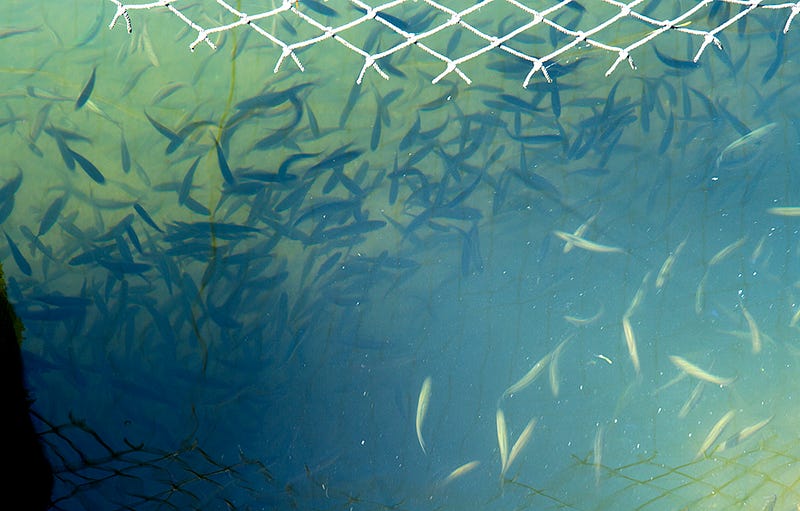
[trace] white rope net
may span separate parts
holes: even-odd
[[[723,50],[723,31],[737,25],[743,34],[748,15],[762,10],[783,13],[783,33],[787,32],[800,9],[800,2],[768,3],[757,0],[704,0],[680,9],[681,3],[656,0],[635,0],[629,3],[612,0],[592,0],[588,5],[575,0],[563,0],[547,7],[540,1],[533,8],[516,0],[483,0],[460,11],[433,0],[395,0],[375,6],[356,0],[331,2],[316,0],[274,0],[268,10],[262,10],[270,2],[256,2],[261,12],[243,12],[223,0],[201,2],[207,24],[197,21],[198,3],[167,0],[137,4],[111,0],[118,8],[108,27],[113,28],[122,17],[130,34],[134,27],[130,11],[151,10],[169,11],[198,34],[189,47],[193,51],[202,42],[216,50],[213,36],[247,26],[281,50],[273,70],[277,73],[288,58],[303,72],[305,68],[299,52],[327,40],[334,40],[363,59],[363,66],[356,77],[359,84],[370,68],[387,80],[389,75],[382,65],[399,52],[414,46],[440,62],[443,70],[431,80],[435,83],[454,72],[468,84],[472,81],[463,68],[464,64],[493,50],[500,50],[528,63],[529,69],[523,83],[526,87],[537,73],[552,82],[548,67],[573,52],[590,49],[606,52],[614,58],[605,74],[610,75],[625,60],[634,69],[643,47],[669,31],[686,34],[696,41],[694,54],[687,61],[658,55],[668,66],[678,67],[695,65],[711,44]],[[355,35],[362,26],[377,31],[360,44]],[[622,43],[616,42],[620,27],[626,23],[632,26]],[[394,40],[385,48],[374,48],[377,38]],[[458,45],[466,34],[475,39],[472,45]],[[465,46],[469,51],[457,57]]]

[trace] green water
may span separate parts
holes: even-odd
[[[202,42],[190,53],[196,33],[164,8],[130,11],[134,32],[107,28],[115,9],[111,2],[13,3],[2,6],[2,29],[32,29],[2,38],[1,186],[23,176],[2,226],[32,269],[28,276],[4,241],[0,251],[11,294],[26,323],[25,355],[41,431],[57,474],[56,509],[763,509],[790,510],[800,502],[798,417],[797,219],[769,214],[768,207],[799,205],[793,32],[777,37],[788,13],[760,10],[724,32],[724,55],[711,45],[694,69],[687,64],[702,39],[670,32],[632,52],[637,71],[624,63],[609,77],[603,76],[617,55],[584,44],[553,58],[551,86],[537,73],[527,90],[521,85],[531,66],[496,48],[459,66],[472,83],[452,74],[430,84],[446,65],[414,45],[378,62],[390,80],[369,68],[353,93],[364,59],[332,38],[297,50],[304,72],[289,58],[274,72],[281,49],[246,26],[211,36],[216,52]],[[466,19],[482,31],[513,28],[529,20],[513,5],[493,1]],[[316,37],[319,31],[288,12],[258,23],[285,42]],[[407,2],[386,11],[419,32],[447,22],[422,2]],[[387,29],[374,39],[375,20],[338,34],[349,43],[385,52],[403,40]],[[508,46],[542,57],[569,41],[538,25]],[[554,20],[588,31],[618,11],[585,3],[586,12],[565,6]],[[213,1],[172,5],[204,28],[236,21]],[[538,423],[502,477],[496,410],[505,412],[509,450],[532,418]],[[678,416],[699,380],[681,374],[669,357],[677,355],[732,384],[706,383],[697,403]],[[304,6],[299,11],[333,27],[362,15],[343,1]],[[468,55],[487,44],[469,32],[453,44],[451,29],[422,41],[434,51]],[[653,27],[628,18],[592,39],[620,47],[646,35]],[[619,251],[603,253],[565,245],[552,231],[574,232],[596,214],[580,236]],[[561,354],[524,390],[503,393],[566,338]],[[54,134],[103,173],[102,185],[77,166],[70,171]],[[420,388],[431,377],[429,404],[421,428],[427,451],[421,450],[415,426]],[[719,156],[747,131],[772,124],[764,137],[738,147],[735,160]],[[649,15],[666,20],[690,9],[686,2],[655,6]],[[704,455],[697,452],[716,423],[731,410],[733,417]],[[66,201],[53,226],[39,237],[43,218],[59,196]],[[686,240],[661,288],[654,285],[663,263]],[[94,68],[95,82],[86,106],[74,107]],[[236,7],[251,14],[277,5],[250,1]],[[473,460],[478,467],[444,484],[451,471]],[[265,94],[272,105],[244,109],[241,102]],[[636,344],[637,370],[623,328],[626,316]],[[709,27],[708,15],[698,15],[687,28]],[[132,162],[126,173],[120,152],[123,139]],[[661,63],[652,49],[684,63]],[[340,13],[334,20],[318,12],[327,6]],[[215,140],[232,175],[222,172]],[[750,435],[747,428],[771,417],[767,425]],[[594,320],[577,327],[564,316]],[[171,135],[181,144],[168,153]]]

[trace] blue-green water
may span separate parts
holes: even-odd
[[[353,86],[364,60],[332,39],[298,51],[305,73],[288,60],[273,74],[280,50],[249,28],[211,36],[219,48],[187,49],[196,35],[166,10],[131,11],[134,33],[106,29],[115,9],[111,2],[9,3],[2,7],[2,29],[33,29],[2,38],[2,230],[20,251],[15,255],[4,235],[0,252],[11,295],[26,326],[24,355],[41,430],[57,474],[56,509],[765,509],[792,510],[800,501],[798,430],[798,219],[769,212],[769,207],[798,206],[795,31],[778,37],[789,12],[758,11],[724,34],[724,54],[710,46],[697,67],[662,63],[654,51],[685,61],[701,41],[669,33],[632,53],[638,70],[622,65],[608,78],[603,75],[616,56],[596,49],[578,48],[550,66],[555,85],[536,75],[527,90],[520,85],[531,66],[495,49],[463,65],[470,86],[453,74],[431,85],[444,66],[414,46],[384,63],[390,81],[367,69],[362,86]],[[700,380],[680,373],[669,357],[677,355],[719,378],[736,378],[728,386],[705,382],[699,400],[678,416]],[[471,18],[482,29],[513,26],[523,18],[510,5],[493,3]],[[498,408],[507,423],[508,451],[533,418],[533,434],[503,472],[497,421]],[[409,3],[387,11],[419,31],[447,20]],[[234,20],[212,3],[174,4],[203,27]],[[318,33],[289,14],[261,25],[281,37],[311,37]],[[564,346],[532,384],[509,395],[503,393],[566,339]],[[619,250],[608,253],[566,246],[553,231],[573,233],[583,225],[583,239]],[[534,53],[559,36],[534,28],[517,48]],[[604,42],[623,45],[648,28],[621,24]],[[340,15],[327,21],[334,27],[361,15],[345,3],[325,2]],[[706,453],[696,454],[713,428],[731,410],[732,418]],[[420,390],[430,377],[430,397],[417,439],[416,423]],[[454,47],[462,56],[482,46],[466,34]],[[369,44],[386,51],[399,36],[383,33]],[[342,36],[367,45],[371,31],[362,27]],[[96,78],[87,104],[75,105],[94,69]],[[689,8],[676,3],[655,8],[665,19]],[[611,15],[586,5],[585,26]],[[453,41],[443,33],[428,42],[440,52]],[[625,317],[636,345],[638,372],[624,330]],[[327,19],[319,10],[299,1],[299,10],[317,19]],[[474,460],[476,468],[449,481],[451,471]],[[241,10],[261,12],[272,5],[244,1]],[[671,254],[675,263],[657,287],[658,274]],[[761,128],[756,136],[725,150],[746,133]],[[573,8],[558,18],[563,23],[582,12]],[[772,418],[752,435],[747,428]]]

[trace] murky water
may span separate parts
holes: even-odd
[[[24,347],[35,411],[57,473],[56,509],[763,509],[790,510],[800,503],[798,417],[798,219],[768,209],[798,206],[795,35],[777,36],[786,19],[766,11],[750,14],[746,26],[725,31],[724,54],[710,47],[695,68],[684,63],[701,41],[671,34],[635,51],[636,72],[623,66],[603,77],[616,56],[596,49],[580,49],[556,61],[552,86],[537,75],[527,90],[520,85],[531,66],[497,50],[464,64],[471,86],[453,74],[432,85],[443,65],[414,46],[384,61],[388,82],[369,69],[361,86],[353,85],[364,60],[332,39],[297,52],[306,72],[288,60],[273,74],[280,50],[253,30],[239,29],[212,36],[219,49],[187,49],[196,34],[164,9],[131,12],[134,33],[106,27],[115,9],[112,3],[80,1],[44,5],[17,1],[1,8],[4,29],[32,29],[2,39],[3,109],[0,226],[8,237],[0,252],[11,295],[26,326]],[[521,23],[518,9],[484,5],[473,22],[484,29]],[[234,21],[214,5],[174,6],[204,26]],[[444,18],[419,15],[425,4],[387,10],[418,32]],[[287,14],[263,25],[282,37],[316,33]],[[326,6],[340,13],[335,25],[360,14],[349,6],[299,1],[298,9],[319,19]],[[355,29],[346,37],[385,51],[398,35]],[[474,51],[481,41],[441,35],[429,44]],[[518,43],[529,51],[561,36],[544,30]],[[508,390],[544,358],[541,375],[512,393]],[[585,3],[588,14],[571,7],[558,19],[605,17]],[[621,24],[610,45],[647,30]],[[421,387],[431,379],[426,414],[418,418]],[[699,369],[682,377],[674,355]],[[533,418],[537,422],[528,440],[513,446]],[[75,107],[94,70],[88,103]],[[570,251],[558,232],[579,237]],[[243,2],[242,11],[264,10],[262,3]],[[653,48],[683,63],[661,62]]]

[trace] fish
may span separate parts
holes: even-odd
[[[508,435],[506,422],[504,412],[498,407],[496,414],[496,425],[499,451],[501,460],[501,473],[505,474],[505,467],[507,466],[508,458]]]
[[[776,33],[776,49],[775,56],[770,65],[765,72],[761,81],[762,85],[768,82],[773,77],[780,67],[784,59],[786,53],[785,50],[785,43],[786,37],[784,32],[782,31]]]
[[[99,259],[96,263],[107,269],[121,281],[124,274],[141,274],[150,269],[152,265],[144,263],[129,262],[121,259]]]
[[[425,442],[423,438],[422,431],[423,423],[429,406],[432,383],[432,379],[429,375],[423,382],[419,395],[415,423],[417,436],[419,444],[422,449],[423,453],[427,454]]]
[[[350,224],[327,229],[313,236],[311,242],[315,243],[319,243],[344,237],[352,236],[356,236],[377,230],[383,228],[387,223],[382,220],[365,220],[354,222]]]
[[[596,486],[599,486],[601,474],[604,430],[603,426],[599,426],[594,439],[593,450],[593,461],[595,480]]]
[[[748,325],[751,339],[752,353],[756,354],[760,353],[762,347],[761,336],[759,329],[754,319],[744,305],[740,296],[739,301],[742,312]]]
[[[736,378],[726,378],[714,375],[708,372],[679,356],[675,355],[672,355],[668,357],[672,363],[680,370],[697,379],[711,383],[716,385],[725,386],[729,385],[734,382]]]
[[[152,218],[140,204],[136,203],[133,206],[135,210],[144,221],[149,225],[158,231],[163,233],[164,232],[155,222]]]
[[[550,352],[537,361],[529,371],[519,380],[506,389],[503,394],[503,398],[509,396],[527,387],[536,380],[550,361],[552,357],[552,352]]]
[[[800,308],[797,308],[799,309],[795,312],[790,320],[789,326],[791,327],[795,327],[800,321]]]
[[[624,316],[631,317],[635,311],[639,306],[644,297],[644,295],[651,273],[652,272],[647,272],[643,278],[641,283],[629,306],[624,315]]]
[[[145,110],[144,112],[145,116],[151,124],[156,130],[170,141],[167,153],[174,151],[176,149],[184,142],[185,138],[181,136],[177,133],[154,119]],[[168,150],[172,149],[172,151]]]
[[[778,216],[793,217],[800,217],[800,206],[783,206],[781,207],[774,207],[766,209],[767,213]]]
[[[734,447],[755,434],[769,424],[775,416],[770,417],[752,425],[742,428],[741,430],[730,437],[721,444],[718,449],[720,451]]]
[[[778,124],[773,122],[760,127],[739,138],[725,147],[719,155],[716,161],[716,167],[719,168],[723,161],[735,150],[745,147],[750,147],[754,150],[761,144],[762,144],[769,134],[777,128]]]
[[[506,462],[501,471],[501,478],[504,478],[507,471],[530,440],[534,429],[537,422],[537,418],[532,418],[515,442],[508,455]]]
[[[687,237],[677,246],[675,250],[668,255],[658,273],[656,278],[655,285],[656,289],[661,289],[664,285],[671,272],[673,266],[677,258],[680,254],[688,240],[688,234]]]
[[[75,110],[80,109],[88,100],[93,90],[95,82],[96,76],[96,71],[97,67],[96,64],[93,68],[90,76],[80,93],[75,103]]]
[[[65,205],[67,200],[67,195],[64,194],[54,200],[45,212],[41,220],[37,236],[41,236],[47,233],[57,220]]]
[[[636,342],[630,321],[629,316],[625,315],[622,320],[623,329],[627,348],[629,353],[629,356],[636,372],[638,375],[640,372],[640,364]]]
[[[737,249],[744,245],[747,240],[747,236],[744,236],[728,245],[715,254],[709,261],[709,266],[716,265],[727,257],[733,252]]]
[[[701,65],[699,62],[688,60],[677,59],[666,55],[660,52],[657,47],[653,46],[656,55],[659,60],[666,65],[671,68],[683,71],[692,71],[698,69]]]
[[[155,52],[147,29],[147,25],[144,25],[143,29],[141,33],[141,48],[150,62],[154,67],[159,67],[160,63]]]
[[[181,183],[178,194],[178,203],[182,205],[187,201],[191,192],[193,180],[194,175],[201,158],[202,157],[198,156],[191,165],[184,177]]]
[[[18,268],[26,275],[31,276],[32,274],[32,269],[30,265],[20,251],[16,244],[13,240],[8,234],[9,233],[4,232],[6,238],[14,260]]]
[[[18,167],[18,172],[17,176],[5,182],[1,188],[0,186],[0,224],[12,213],[15,203],[15,195],[19,188],[22,182],[23,174],[22,169]]]
[[[37,141],[44,127],[44,125],[48,117],[50,110],[54,104],[53,102],[48,102],[39,110],[30,128],[29,137],[30,142],[33,143]]]
[[[453,470],[442,482],[442,486],[446,485],[470,472],[479,466],[480,462],[476,460],[466,463]]]
[[[96,182],[100,184],[105,184],[105,178],[95,165],[91,163],[88,159],[66,146],[66,148],[72,158],[79,164],[86,174]]]
[[[583,237],[583,236],[587,230],[596,219],[601,211],[599,209],[598,211],[577,228],[572,235],[579,237]],[[563,253],[569,253],[575,245],[571,242],[567,241],[563,248]]]
[[[349,150],[347,145],[345,145],[336,150],[323,160],[308,169],[306,173],[306,177],[312,177],[325,170],[332,169],[338,167],[342,167],[348,163],[358,158],[364,152],[360,150]]]
[[[589,251],[601,253],[627,253],[622,248],[611,246],[603,245],[563,231],[555,230],[554,229],[553,234],[563,240],[570,243],[576,247]]]
[[[187,84],[180,82],[172,82],[160,88],[153,96],[150,103],[152,105],[159,103],[167,98],[176,92],[180,89],[187,86]]]
[[[370,141],[370,148],[373,152],[379,147],[382,130],[382,126],[384,122],[382,116],[382,110],[379,106],[376,110],[376,116],[373,125],[372,135]],[[376,100],[379,104],[382,99],[377,92],[377,91],[375,92]]]
[[[610,365],[613,365],[613,361],[610,358],[603,354],[595,354],[594,356],[599,359],[604,361],[605,362]]]
[[[338,12],[331,8],[327,6],[318,0],[304,0],[303,2],[304,6],[317,13],[322,16],[331,17],[338,17]]]
[[[121,165],[123,170],[126,174],[130,171],[131,165],[131,159],[130,154],[125,138],[123,134],[121,134],[120,147],[120,151]]]
[[[26,34],[39,31],[42,27],[36,26],[32,27],[26,28],[6,28],[0,29],[0,40],[15,36]]]
[[[694,406],[699,400],[705,387],[705,381],[700,380],[696,385],[683,405],[679,411],[678,416],[680,418],[685,418]],[[688,373],[686,373],[680,373],[684,375]]]
[[[696,460],[704,456],[713,444],[718,438],[724,429],[730,422],[733,418],[735,414],[735,410],[730,410],[719,419],[711,429],[697,452],[694,459]]]
[[[705,288],[709,273],[707,268],[704,274],[697,286],[695,294],[695,311],[697,315],[700,315],[703,311],[705,299]]]
[[[234,184],[235,180],[222,149],[215,137],[214,140],[218,162],[220,169],[222,175],[226,183],[230,184]]]
[[[339,122],[339,128],[344,128],[351,113],[357,102],[360,97],[361,91],[361,84],[357,82],[352,85],[348,98],[340,115]]]
[[[555,398],[557,398],[559,393],[559,386],[558,363],[562,351],[566,343],[575,335],[573,334],[564,339],[553,351],[549,367],[549,381],[552,393]]]
[[[572,325],[580,327],[588,325],[598,320],[604,313],[604,308],[602,304],[598,312],[592,316],[584,318],[570,315],[563,315],[564,319]]]

